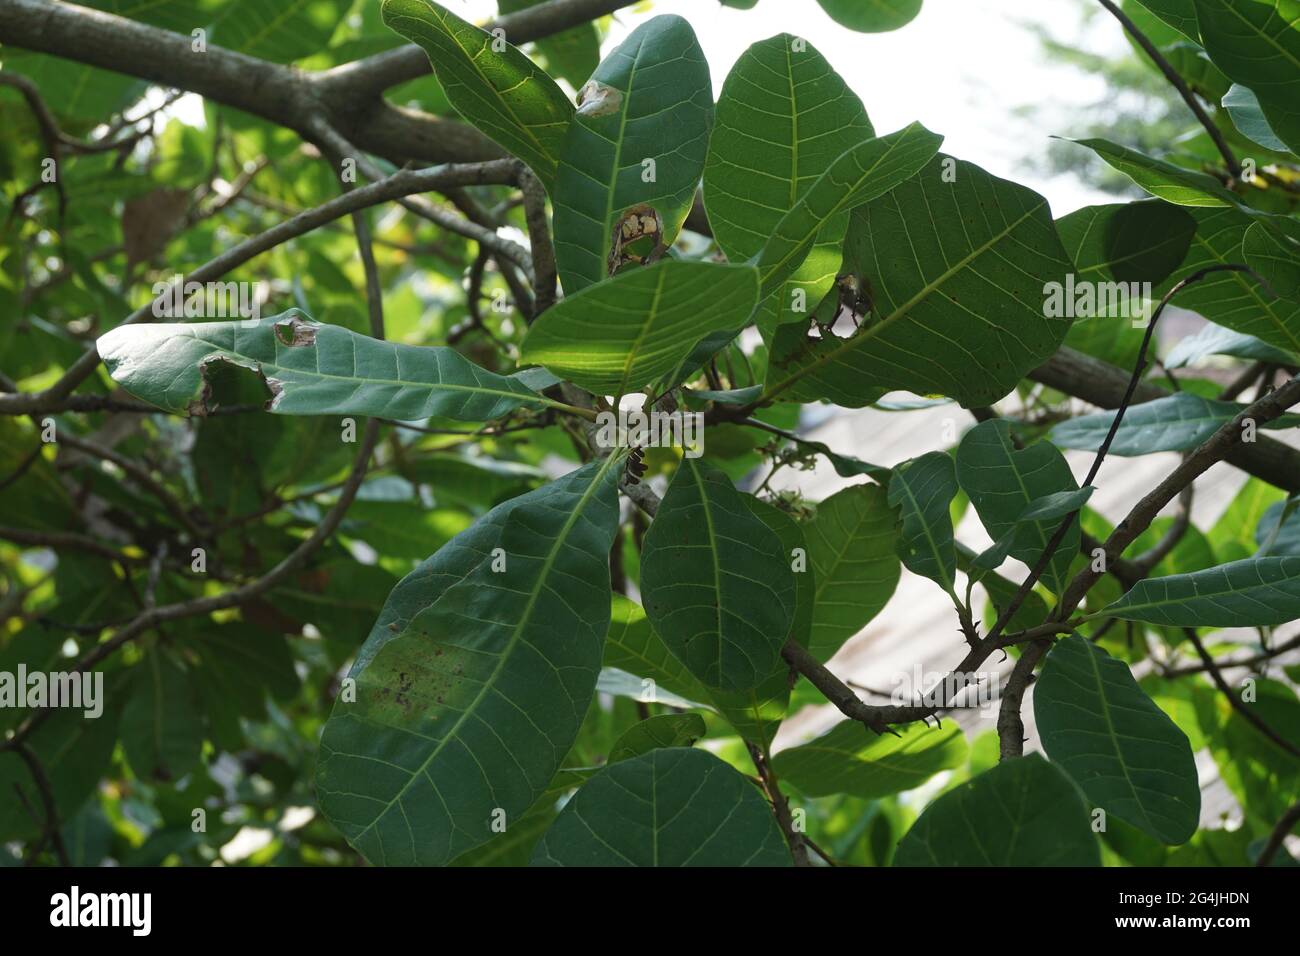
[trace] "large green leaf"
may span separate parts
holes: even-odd
[[[1063,772],[1036,754],[1004,761],[941,796],[929,806],[899,843],[894,866],[1100,866],[1099,848],[1080,794]]]
[[[692,204],[704,163],[713,116],[713,97],[707,61],[687,20],[668,14],[645,22],[603,60],[584,90],[579,109],[564,138],[554,200],[555,247],[563,288],[570,296],[608,276],[615,232],[631,207],[647,206],[657,213],[665,247],[673,242]]]
[[[1063,281],[1073,268],[1056,232],[1045,199],[1030,190],[995,177],[970,164],[939,156],[915,178],[854,211],[846,244],[846,267],[866,279],[875,308],[857,333],[848,338],[801,339],[797,348],[779,354],[775,347],[766,392],[810,401],[832,393],[837,404],[866,405],[890,388],[947,395],[968,406],[989,403],[1008,393],[1023,375],[1054,352],[1068,332],[1070,320],[1044,316],[1043,299],[1046,283]]]
[[[1294,152],[1300,152],[1300,7],[1295,0],[1195,0],[1201,36],[1207,51],[1217,66],[1235,81],[1248,87],[1256,94],[1270,127]]]
[[[584,289],[553,306],[530,328],[522,347],[521,361],[539,363],[560,376],[598,394],[619,396],[635,391],[680,368],[696,343],[717,330],[737,332],[746,324],[758,297],[757,271],[750,266],[721,264],[698,261],[666,260],[645,268],[622,272],[610,280]]]
[[[613,764],[590,779],[567,804],[535,850],[531,863],[538,866],[788,866],[792,859],[771,810],[757,788],[717,757],[700,750],[670,747]]]
[[[912,789],[924,783],[940,771],[962,766],[967,758],[966,739],[954,721],[937,728],[915,723],[901,728],[898,734],[875,735],[858,722],[849,720],[839,723],[824,735],[808,743],[781,752],[773,759],[773,769],[777,777],[813,797],[844,793],[864,798],[877,798]]]
[[[1194,757],[1187,736],[1139,687],[1128,666],[1079,634],[1073,634],[1057,643],[1049,653],[1034,692],[1034,715],[1042,743],[1050,759],[1064,769],[1096,805],[1166,844],[1181,844],[1191,837],[1198,825],[1200,793]]]
[[[901,517],[899,543],[901,560],[912,572],[934,580],[947,591],[952,592],[957,563],[950,506],[959,491],[952,457],[942,452],[930,452],[894,469],[888,488],[889,505],[900,509]]]
[[[760,252],[786,213],[841,155],[875,134],[861,101],[815,48],[803,43],[797,51],[791,48],[798,38],[783,33],[750,46],[733,67],[722,88],[704,174],[704,200],[715,239],[732,262],[748,260]]]
[[[1279,216],[1258,220],[1250,226],[1243,241],[1243,251],[1248,265],[1268,284],[1270,293],[1292,301],[1300,301],[1300,221]]]
[[[1185,391],[1128,408],[1109,448],[1110,453],[1122,456],[1135,456],[1164,451],[1183,451],[1195,448],[1238,415],[1247,406],[1237,403],[1212,400]],[[1051,440],[1061,448],[1093,451],[1100,447],[1115,419],[1116,412],[1102,412],[1071,419],[1054,427],[1051,433]],[[1300,424],[1300,415],[1286,415],[1264,424],[1264,428],[1289,428]]]
[[[1300,302],[1276,297],[1253,276],[1237,271],[1219,271],[1180,291],[1175,301],[1178,306],[1196,311],[1216,323],[1257,338],[1280,349],[1300,353]],[[1189,209],[1198,224],[1187,258],[1166,285],[1210,266],[1244,263],[1243,242],[1255,220],[1238,209]],[[1161,286],[1155,290],[1157,295],[1167,290]]]
[[[739,59],[723,84],[704,174],[704,200],[715,239],[730,261],[739,263],[757,255],[794,204],[843,153],[875,135],[862,103],[817,50],[800,38],[782,34],[752,45]],[[848,220],[842,215],[823,229],[815,248],[765,307],[773,315],[760,317],[760,324],[797,318],[796,292],[802,296],[803,312],[808,312],[830,291],[842,261],[842,243]]]
[[[623,459],[612,456],[495,508],[408,575],[393,592],[354,664],[355,702],[340,697],[322,735],[316,784],[321,810],[359,851],[374,863],[439,865],[493,838],[494,812],[503,811],[506,825],[528,809],[549,784],[575,738],[594,693],[610,611],[608,557],[618,526],[617,482]]]
[[[842,490],[819,504],[814,519],[804,525],[809,561],[814,571],[816,587],[809,650],[819,661],[829,660],[849,638],[862,629],[883,608],[893,594],[901,572],[895,545],[895,514],[888,504],[886,489],[872,484],[859,484]]]
[[[643,544],[641,584],[647,614],[656,632],[696,678],[709,687],[738,692],[753,687],[772,672],[791,627],[795,608],[795,582],[790,560],[778,536],[751,512],[726,475],[699,461],[685,457],[668,489]]]
[[[849,149],[833,161],[780,220],[755,259],[760,273],[761,293],[764,298],[779,290],[796,271],[812,249],[820,233],[840,215],[885,194],[917,175],[936,154],[944,138],[916,122],[894,133],[863,141]]]
[[[296,310],[251,322],[219,322],[120,326],[95,343],[111,375],[127,392],[170,411],[207,414],[211,396],[210,377],[223,366],[235,365],[262,375],[270,392],[268,410],[282,414],[357,414],[409,420],[438,416],[465,421],[489,421],[524,405],[538,407],[557,404],[536,394],[516,377],[504,377],[477,367],[451,348],[410,346],[378,340],[336,327],[312,322]]]
[[[1106,607],[1103,613],[1124,619],[1177,627],[1238,627],[1278,625],[1300,618],[1300,556],[1278,556],[1238,560],[1206,570],[1142,580],[1119,599]]]
[[[979,424],[968,432],[959,445],[956,458],[957,479],[969,497],[990,537],[997,541],[1014,528],[1027,507],[1038,499],[1058,492],[1076,490],[1078,485],[1064,456],[1051,443],[1041,441],[1023,448],[1017,448],[1012,439],[1010,424],[1001,418]],[[1060,520],[1051,518],[1021,523],[1009,549],[1009,554],[1032,567],[1040,557]],[[1068,579],[1069,566],[1078,550],[1080,530],[1076,521],[1064,537],[1043,573],[1043,580],[1057,595],[1062,592]]]
[[[531,167],[553,193],[562,144],[574,112],[573,105],[549,76],[512,45],[468,23],[431,0],[383,0],[383,22],[424,49],[450,102],[470,122]]]
[[[906,25],[919,14],[923,0],[817,0],[823,9],[840,25],[859,32],[872,33],[892,31]]]

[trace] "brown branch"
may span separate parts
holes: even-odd
[[[768,798],[772,805],[775,817],[785,837],[796,867],[807,867],[811,865],[808,854],[808,847],[803,836],[795,827],[787,799],[780,789],[778,780],[763,749],[755,744],[747,742],[747,747]]]
[[[1024,649],[1013,669],[1001,698],[997,723],[1000,761],[1022,756],[1025,739],[1023,720],[1021,710],[1024,694],[1033,677],[1034,668],[1051,645],[1049,641],[1037,640]]]

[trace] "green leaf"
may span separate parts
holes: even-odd
[[[1064,491],[1045,495],[1030,502],[993,545],[978,555],[972,563],[971,570],[976,581],[980,581],[991,571],[997,568],[1005,561],[1023,526],[1033,522],[1059,522],[1062,518],[1079,510],[1096,489],[1092,485],[1073,491]]]
[[[1039,442],[1018,450],[1012,441],[1011,426],[1006,420],[996,419],[978,425],[965,434],[957,450],[956,465],[958,482],[969,497],[990,537],[996,542],[1015,527],[1027,507],[1036,500],[1060,491],[1075,491],[1078,485],[1068,464],[1060,451],[1048,442]],[[1024,522],[1016,531],[1008,553],[1031,567],[1035,565],[1060,521],[1054,518]],[[1069,567],[1078,550],[1080,537],[1079,525],[1075,521],[1060,543],[1041,578],[1055,593],[1061,594],[1068,580]]]
[[[1057,235],[1045,199],[1030,190],[995,177],[970,164],[939,156],[920,175],[854,211],[846,244],[846,267],[866,279],[872,292],[873,312],[853,337],[806,340],[791,354],[773,355],[766,393],[809,401],[833,392],[836,403],[861,407],[891,388],[949,396],[968,406],[986,404],[1004,396],[1029,371],[1055,352],[1068,331],[1070,320],[1044,316],[1044,285],[1062,281],[1073,268]]]
[[[467,120],[514,155],[525,161],[554,195],[561,146],[575,109],[551,78],[513,46],[468,23],[431,0],[384,0],[382,7],[384,23],[424,49],[450,102]]]
[[[1196,207],[1239,206],[1239,199],[1220,184],[1218,180],[1207,174],[1177,166],[1103,139],[1069,140],[1092,150],[1112,167],[1123,173],[1152,195],[1178,205]]]
[[[666,14],[643,23],[601,63],[581,95],[579,109],[563,140],[557,186],[553,195],[555,245],[561,281],[568,296],[609,276],[615,232],[630,209],[645,206],[657,213],[662,230],[659,238],[665,248],[673,243],[692,204],[703,167],[713,116],[713,97],[707,61],[687,20]]]
[[[795,582],[789,559],[777,535],[751,512],[726,475],[696,460],[686,457],[680,464],[645,538],[641,567],[641,584],[646,612],[656,632],[696,678],[709,687],[738,692],[754,687],[775,668],[780,649],[789,633],[795,609]]]
[[[839,215],[885,194],[914,177],[934,158],[944,138],[914,123],[895,133],[861,142],[835,159],[780,220],[755,259],[760,274],[761,296],[765,298],[778,290],[794,274],[813,247],[820,232]]]
[[[901,526],[899,540],[900,557],[909,570],[932,580],[951,593],[955,580],[956,562],[950,504],[959,492],[953,459],[945,453],[931,452],[894,469],[888,488],[888,503],[901,511]]]
[[[1176,305],[1197,312],[1217,323],[1241,333],[1254,336],[1274,347],[1300,354],[1300,302],[1276,297],[1253,276],[1237,271],[1221,271],[1187,287],[1177,295]],[[1189,212],[1199,223],[1187,259],[1167,284],[1213,265],[1242,264],[1244,239],[1256,220],[1236,209],[1193,209]],[[1162,287],[1156,289],[1157,296],[1167,290]]]
[[[1289,147],[1276,135],[1265,116],[1258,99],[1252,90],[1238,83],[1234,83],[1222,100],[1222,106],[1227,109],[1232,120],[1238,131],[1257,144],[1271,150],[1286,152]]]
[[[1300,499],[1293,495],[1291,499],[1274,503],[1266,510],[1255,531],[1255,539],[1261,549],[1268,545],[1267,555],[1282,556],[1291,555],[1300,556]]]
[[[919,14],[923,0],[817,0],[823,9],[840,25],[859,32],[872,33],[892,31],[906,25]]]
[[[1246,232],[1243,244],[1243,250],[1248,265],[1267,282],[1272,293],[1294,301],[1300,298],[1300,221],[1278,216],[1254,222]]]
[[[942,795],[929,806],[899,843],[894,866],[1100,866],[1099,848],[1078,790],[1061,771],[1036,753],[1004,761]]]
[[[1165,843],[1175,845],[1187,841],[1197,829],[1201,800],[1194,757],[1186,734],[1140,689],[1128,666],[1077,633],[1058,642],[1049,653],[1034,691],[1034,715],[1043,746],[1050,759],[1065,770],[1097,806]]]
[[[1111,444],[1110,453],[1121,456],[1135,456],[1164,451],[1184,451],[1197,447],[1248,406],[1208,399],[1183,391],[1128,408]],[[1100,447],[1114,420],[1117,413],[1108,411],[1083,416],[1060,423],[1051,432],[1051,440],[1061,448],[1093,451]],[[1265,428],[1288,428],[1300,424],[1300,415],[1285,415],[1261,426]]]
[[[247,55],[277,62],[287,62],[309,56],[325,48],[352,5],[351,0],[232,0],[220,5],[220,13],[212,23],[211,42]],[[172,16],[171,28],[183,33],[204,24],[204,15],[195,16],[194,4],[189,4],[190,18]]]
[[[1107,606],[1102,613],[1124,619],[1177,627],[1257,627],[1279,625],[1300,617],[1300,556],[1282,556],[1238,560],[1206,570],[1142,580],[1118,600]]]
[[[620,736],[610,752],[607,763],[612,764],[641,755],[660,748],[689,747],[705,735],[706,727],[703,719],[698,714],[687,713],[683,714],[661,714],[640,721]]]
[[[538,845],[531,862],[536,866],[788,866],[792,860],[770,808],[758,789],[717,757],[699,749],[661,749],[611,765],[590,779],[569,802]]]
[[[210,377],[223,366],[232,365],[257,372],[271,392],[267,409],[278,414],[338,415],[372,415],[406,421],[438,416],[464,421],[484,421],[498,418],[521,406],[541,407],[557,404],[540,396],[514,378],[497,375],[476,366],[450,348],[412,346],[377,340],[337,327],[318,324],[293,311],[251,322],[222,322],[120,326],[100,338],[96,344],[110,374],[127,392],[174,413],[205,414],[210,411]]]
[[[1249,87],[1257,96],[1268,124],[1293,152],[1300,152],[1300,35],[1295,0],[1195,0],[1200,32],[1205,48],[1216,65],[1235,81]]]
[[[758,299],[757,271],[749,266],[667,259],[646,268],[627,271],[566,298],[543,314],[529,330],[522,346],[521,361],[540,363],[557,375],[600,395],[620,396],[638,390],[680,368],[696,343],[712,332],[729,330],[736,333],[745,325]]]
[[[1191,41],[1199,43],[1200,37],[1194,0],[1135,0],[1160,19]]]
[[[750,46],[733,67],[722,88],[704,174],[704,200],[715,239],[730,261],[740,262],[758,255],[785,215],[834,162],[847,151],[875,135],[862,103],[817,50],[801,40],[801,50],[792,49],[798,38],[783,33]]]
[[[857,721],[845,720],[812,742],[779,752],[773,759],[773,770],[778,778],[812,797],[846,794],[864,798],[877,798],[913,789],[924,783],[937,773],[964,765],[967,758],[967,744],[961,729],[953,721],[939,729],[916,723],[901,728],[899,736],[874,734]]]
[[[537,41],[536,48],[545,58],[551,74],[564,79],[575,89],[579,89],[599,65],[600,55],[600,33],[595,22],[588,22]],[[537,5],[547,0],[498,0],[498,13],[508,15]]]
[[[804,524],[809,562],[813,568],[816,586],[811,635],[807,649],[820,661],[829,660],[849,638],[859,632],[889,602],[901,573],[895,542],[895,517],[884,488],[870,483],[847,487],[819,504],[814,519]]]
[[[355,701],[339,698],[321,739],[316,786],[322,812],[372,863],[439,865],[493,838],[493,813],[504,811],[507,824],[528,809],[547,787],[577,735],[595,690],[610,607],[608,557],[618,526],[617,482],[623,457],[613,455],[495,508],[408,575],[393,592],[354,664]]]
[[[703,195],[714,237],[730,261],[743,262],[759,254],[783,218],[838,157],[875,134],[862,103],[818,51],[801,39],[783,33],[750,46],[733,67],[722,88],[704,174]],[[766,302],[759,326],[796,319],[795,294],[799,289],[805,309],[824,298],[833,285],[842,260],[842,242],[848,219],[842,216],[822,230],[815,250],[808,256],[778,294]]]
[[[1290,352],[1273,347],[1255,337],[1208,322],[1201,330],[1178,341],[1165,357],[1162,364],[1169,369],[1183,368],[1197,363],[1203,358],[1214,355],[1222,355],[1279,365],[1300,365],[1300,358]]]
[[[1196,221],[1184,208],[1157,200],[1084,207],[1058,220],[1056,224],[1064,246],[1075,264],[1077,277],[1099,282],[1110,277],[1122,282],[1162,282],[1185,260],[1192,238],[1196,231]]]
[[[185,670],[169,655],[155,647],[136,668],[122,716],[121,735],[126,756],[137,776],[145,780],[174,781],[183,776],[200,758],[203,736],[202,722],[196,703],[195,691]]]

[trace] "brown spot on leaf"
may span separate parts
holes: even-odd
[[[578,115],[589,117],[599,117],[617,113],[621,108],[624,97],[623,93],[610,85],[591,79],[580,90],[577,97]]]
[[[314,345],[316,338],[317,328],[315,324],[302,319],[299,315],[295,314],[289,318],[275,323],[274,328],[275,335],[280,343],[288,347],[305,347]]]
[[[611,238],[611,249],[608,261],[609,275],[614,275],[627,263],[643,265],[659,260],[668,249],[663,241],[664,228],[661,215],[654,207],[647,204],[640,204],[627,209],[615,223]]]

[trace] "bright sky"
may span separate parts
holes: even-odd
[[[859,34],[838,26],[814,0],[760,0],[754,9],[746,11],[723,7],[715,0],[652,0],[641,9],[618,13],[606,50],[651,16],[673,12],[688,19],[698,35],[711,67],[716,94],[734,62],[750,44],[783,31],[801,35],[824,55],[862,99],[879,133],[890,132],[916,120],[945,136],[944,151],[979,164],[995,174],[1035,188],[1049,199],[1055,217],[1092,203],[1115,201],[1065,175],[1044,179],[1022,157],[1045,151],[1048,135],[1067,133],[1065,125],[1076,110],[1104,99],[1107,90],[1101,80],[1048,60],[1027,24],[1045,25],[1056,37],[1097,53],[1124,54],[1128,49],[1118,24],[1103,16],[1086,31],[1081,24],[1080,0],[925,0],[921,15],[900,30],[883,34]],[[490,18],[496,5],[489,0],[450,0],[470,20]],[[1042,108],[1036,120],[1018,115],[1018,109],[1031,105]],[[1043,122],[1060,122],[1060,128],[1044,128]]]

